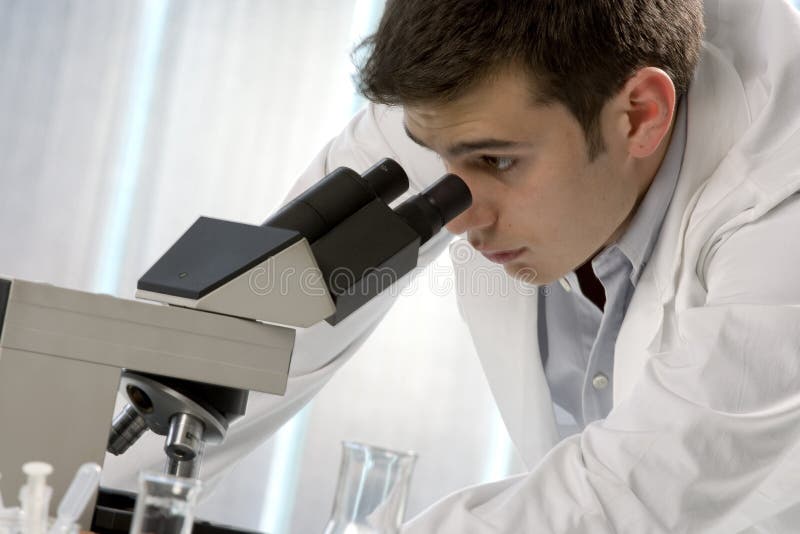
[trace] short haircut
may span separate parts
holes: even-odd
[[[443,104],[457,99],[478,84],[507,67],[521,66],[531,76],[533,97],[539,103],[561,102],[568,108],[584,129],[591,159],[604,150],[599,124],[599,115],[604,105],[638,69],[648,66],[661,68],[671,77],[679,97],[686,92],[699,58],[703,30],[702,0],[388,0],[377,31],[361,43],[354,53],[358,69],[356,80],[360,92],[371,101],[392,105]]]

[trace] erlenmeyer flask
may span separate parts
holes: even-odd
[[[397,534],[402,524],[409,487],[410,479],[416,459],[416,453],[403,453],[353,442],[343,442],[342,460],[332,514],[324,534]]]
[[[201,488],[200,480],[179,477],[153,472],[141,472],[139,478],[139,490],[134,511],[130,534],[190,534],[192,530],[196,501]]]

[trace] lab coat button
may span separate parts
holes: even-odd
[[[609,383],[608,377],[602,373],[597,373],[592,379],[592,385],[596,390],[601,390],[607,387]]]

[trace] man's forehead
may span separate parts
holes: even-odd
[[[471,121],[485,120],[503,113],[522,108],[527,108],[535,104],[535,100],[531,97],[530,77],[516,70],[505,70],[484,79],[457,97],[444,101],[435,101],[405,104],[404,109],[407,115],[419,125],[433,128],[455,126]]]
[[[491,124],[491,118],[488,114],[462,108],[440,108],[415,106],[405,108],[403,124],[407,135],[415,142],[420,145],[442,153],[445,145],[450,145],[462,139],[481,135],[492,129]]]
[[[460,100],[443,104],[417,104],[404,106],[404,122],[409,128],[414,130],[418,129],[435,130],[468,126],[477,123],[484,122],[491,117],[491,112],[486,106],[482,106],[478,103],[467,102]]]
[[[404,121],[404,126],[406,133],[410,139],[419,145],[434,151],[445,157],[458,157],[473,152],[522,148],[530,146],[528,140],[518,135],[512,135],[513,129],[498,128],[496,123],[490,120],[480,120],[480,115],[463,116],[455,115],[444,117],[426,115],[422,116],[406,111]]]

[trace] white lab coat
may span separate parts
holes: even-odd
[[[614,408],[608,418],[557,444],[552,406],[538,351],[536,331],[537,292],[505,279],[501,269],[457,242],[450,247],[457,273],[467,289],[476,275],[495,282],[461,292],[459,304],[505,424],[530,473],[461,491],[443,500],[409,524],[404,532],[465,534],[502,533],[800,532],[800,477],[800,243],[800,120],[800,18],[784,0],[705,0],[707,33],[702,60],[688,94],[687,145],[677,186],[654,252],[638,283],[615,347]],[[245,419],[232,427],[224,447],[207,449],[204,473],[218,472],[259,443],[307,402],[365,339],[392,303],[385,295],[372,301],[334,329],[324,323],[299,333],[286,398],[253,394]],[[295,194],[340,164],[362,170],[381,157],[394,157],[407,169],[416,192],[443,173],[440,162],[405,138],[400,110],[371,105],[355,117],[345,131],[325,148],[294,188]],[[448,236],[440,234],[423,249],[419,263],[426,265],[448,244]],[[127,461],[141,467],[142,458]]]

